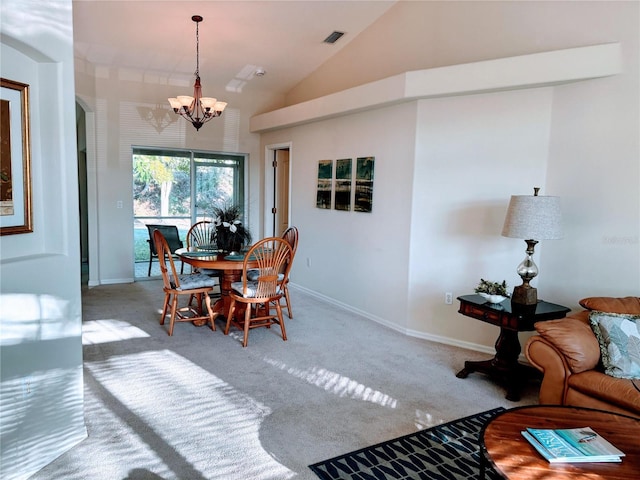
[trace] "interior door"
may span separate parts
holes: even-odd
[[[275,150],[275,165],[274,177],[276,181],[275,188],[274,236],[281,236],[289,226],[289,150],[281,150]]]
[[[291,153],[290,144],[268,145],[265,151],[265,173],[264,196],[264,236],[279,236],[288,228],[290,220],[290,175]]]

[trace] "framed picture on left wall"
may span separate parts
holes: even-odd
[[[31,185],[30,160],[29,91],[29,85],[19,82],[1,78],[0,111],[0,137],[1,141],[0,156],[0,235],[20,234],[32,232]]]

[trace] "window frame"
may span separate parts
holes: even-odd
[[[217,162],[226,161],[237,162],[228,166],[237,170],[238,175],[234,175],[234,202],[238,202],[242,207],[244,223],[249,224],[249,217],[247,197],[248,187],[248,167],[249,155],[245,153],[237,153],[192,149],[165,147],[156,147],[133,145],[131,150],[132,168],[134,155],[147,155],[189,158],[190,192],[190,216],[172,216],[168,217],[156,216],[136,216],[134,211],[133,219],[145,220],[152,219],[163,221],[174,219],[178,220],[188,218],[192,224],[199,220],[197,217],[198,213],[195,202],[196,198],[196,169],[198,165],[205,165]],[[205,161],[210,159],[212,162]]]

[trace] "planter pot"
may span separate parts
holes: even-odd
[[[506,299],[507,297],[500,295],[491,294],[483,293],[477,293],[481,296],[489,301],[489,303],[496,304],[500,303]]]
[[[240,226],[236,232],[230,232],[229,228],[222,227],[218,227],[216,233],[216,244],[218,249],[227,252],[239,252],[244,245],[245,235],[240,230]]]

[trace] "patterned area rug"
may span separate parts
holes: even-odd
[[[322,480],[385,480],[392,479],[465,480],[479,477],[479,434],[485,423],[505,408],[498,408],[440,425],[308,466]],[[489,480],[497,480],[501,478],[492,468],[488,467],[485,472],[485,478]]]

